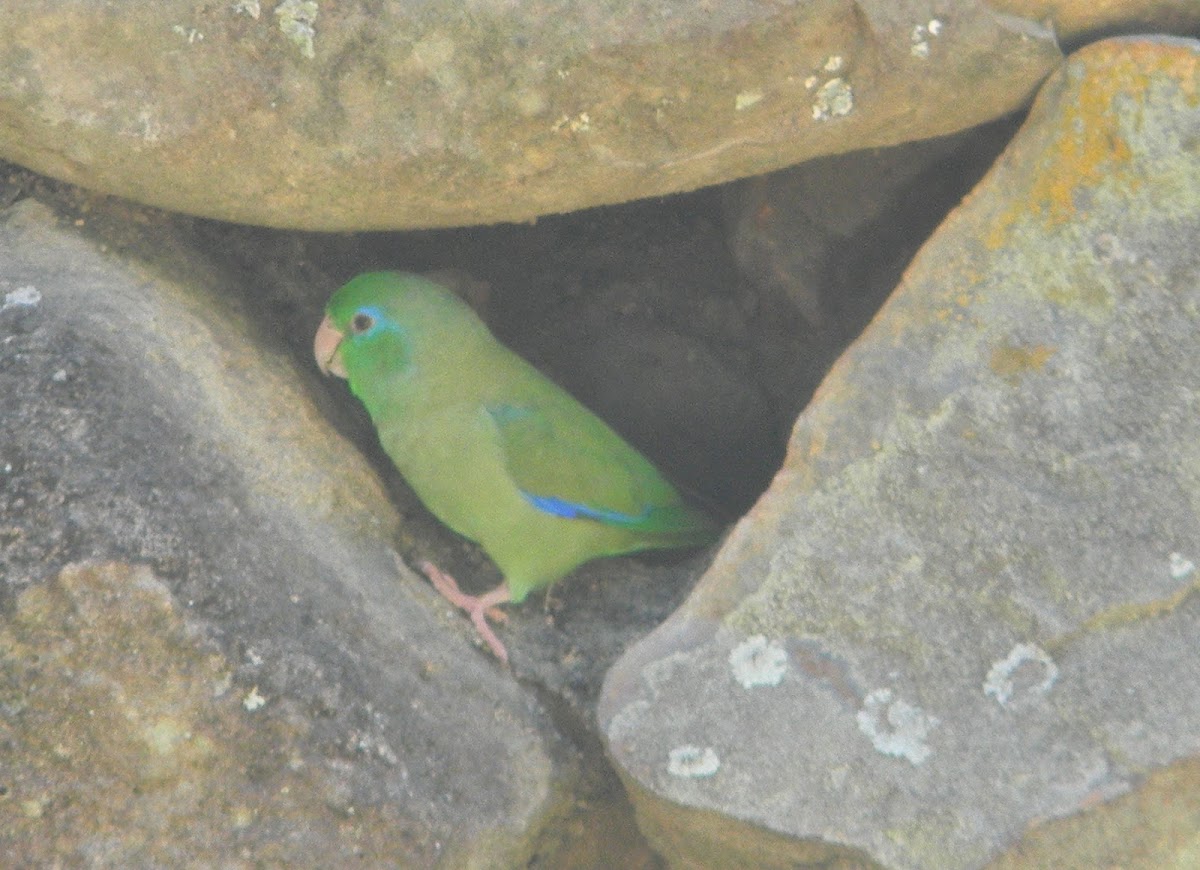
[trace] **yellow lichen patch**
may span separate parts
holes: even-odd
[[[1092,74],[1080,60],[1079,68],[1070,70],[1081,76],[1075,100],[1066,104],[1056,140],[1048,151],[1035,179],[1030,201],[1033,208],[1045,218],[1047,224],[1063,224],[1075,216],[1077,191],[1082,187],[1106,182],[1132,185],[1136,180],[1124,174],[1133,153],[1121,130],[1121,125],[1114,109],[1115,98],[1122,93],[1143,92],[1148,83],[1143,76],[1133,76],[1133,70],[1118,68],[1118,74],[1110,77]]]
[[[1155,40],[1128,40],[1124,42],[1124,54],[1128,56],[1131,65],[1137,68],[1146,77],[1161,75],[1171,79],[1193,108],[1200,106],[1200,54],[1187,44],[1172,44]]]
[[[1006,243],[1015,224],[1034,218],[1039,219],[1043,229],[1052,229],[1077,219],[1083,191],[1107,185],[1132,193],[1144,182],[1136,168],[1137,145],[1130,142],[1136,136],[1137,119],[1129,116],[1133,109],[1121,106],[1123,97],[1135,105],[1148,97],[1155,84],[1167,83],[1193,106],[1198,99],[1198,61],[1194,50],[1157,43],[1117,40],[1095,44],[1078,52],[1043,90],[1031,114],[1029,124],[1056,124],[1044,142],[1044,151],[1035,171],[1023,184],[1027,191],[1015,191],[1009,207],[996,217],[984,242],[993,251]]]
[[[994,348],[989,363],[991,371],[1013,386],[1018,385],[1023,374],[1042,371],[1046,363],[1055,353],[1056,349],[1043,345],[1028,347],[1005,343]]]
[[[1194,595],[1200,592],[1200,581],[1180,588],[1173,594],[1164,598],[1141,602],[1129,602],[1118,605],[1095,614],[1081,627],[1081,632],[1105,631],[1115,627],[1134,624],[1150,619],[1156,619],[1173,613]]]
[[[826,442],[825,436],[823,432],[814,433],[810,441],[807,453],[809,458],[814,458],[820,455],[824,450]]]

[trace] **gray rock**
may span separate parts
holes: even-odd
[[[811,157],[950,133],[1017,110],[1061,58],[1051,31],[1027,19],[996,13],[987,2],[964,0],[937,14],[922,0],[877,0],[791,4],[746,0],[700,6],[668,0],[625,6],[566,0],[554,3],[340,2],[301,0],[97,5],[83,0],[6,4],[0,26],[0,155],[53,177],[173,210],[255,224],[312,229],[406,228],[528,220],[541,215],[685,190],[776,169]]]
[[[794,428],[787,461],[772,487],[728,539],[711,570],[680,610],[611,669],[601,701],[601,727],[651,840],[677,867],[792,866],[805,860],[922,868],[980,867],[1006,854],[1007,866],[1177,866],[1194,846],[1195,760],[1200,753],[1200,572],[1200,260],[1199,43],[1166,38],[1101,42],[1078,53],[1043,89],[1026,124],[998,164],[920,252],[893,297],[830,374]],[[1052,821],[1079,815],[1075,828]]]
[[[237,866],[239,862],[317,866],[512,866],[530,860],[552,821],[562,821],[581,777],[577,756],[535,697],[470,647],[459,621],[391,551],[401,522],[373,471],[315,407],[312,375],[302,375],[290,356],[260,340],[205,259],[178,247],[169,254],[183,281],[170,280],[86,240],[38,203],[25,200],[0,218],[0,603],[0,740],[5,748],[0,824],[7,854],[29,867],[65,860],[116,866],[177,865],[181,855],[206,866]]]

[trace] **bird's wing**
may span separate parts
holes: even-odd
[[[593,520],[637,532],[706,540],[712,536],[712,520],[686,505],[675,490],[650,463],[604,423],[569,397],[553,395],[527,402],[495,403],[486,407],[499,438],[507,470],[525,499],[537,509],[561,517]]]

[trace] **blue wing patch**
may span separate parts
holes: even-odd
[[[618,511],[594,508],[551,496],[540,496],[521,490],[521,495],[534,507],[553,516],[570,519],[589,519],[617,526],[636,526],[646,521],[652,512],[649,505],[638,514],[627,514]]]

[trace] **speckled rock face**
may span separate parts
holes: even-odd
[[[345,770],[312,756],[299,710],[257,687],[237,687],[230,664],[185,620],[166,586],[147,568],[107,563],[70,566],[49,583],[28,589],[18,596],[12,615],[0,627],[0,674],[3,678],[4,800],[0,804],[6,859],[15,866],[37,866],[56,859],[96,865],[227,865],[234,855],[283,864],[420,863],[427,848],[391,807],[357,806]]]
[[[817,3],[739,1],[702,5],[663,0],[640,4],[576,2],[462,3],[452,0],[423,3],[302,0],[132,4],[100,6],[85,0],[40,0],[5,6],[0,17],[0,155],[48,175],[172,210],[269,226],[323,229],[432,227],[508,221],[684,190],[787,166],[809,157],[907,141],[960,130],[1020,108],[1061,57],[1050,31],[1030,19],[995,13],[986,3],[962,0],[947,10],[921,0],[827,0]]]
[[[1200,355],[1195,354],[1200,312],[1200,43],[1166,39],[1111,40],[1084,49],[1047,83],[1024,127],[994,169],[918,255],[892,299],[836,366],[794,428],[787,462],[765,497],[739,525],[682,610],[620,660],[608,676],[600,712],[609,747],[639,803],[639,817],[657,845],[682,866],[738,866],[750,855],[773,855],[773,867],[838,857],[900,868],[976,868],[1002,858],[1011,866],[1176,866],[1194,848],[1200,745],[1200,596]]]
[[[88,241],[39,203],[24,202],[0,213],[0,606],[0,829],[15,866],[49,866],[57,860],[115,866],[254,864],[417,867],[487,859],[498,865],[525,862],[548,819],[557,818],[577,770],[539,706],[442,625],[424,584],[393,557],[398,518],[374,472],[317,410],[298,368],[281,353],[257,346],[243,311],[215,292],[216,275],[164,229],[155,237],[187,282],[171,282]]]

